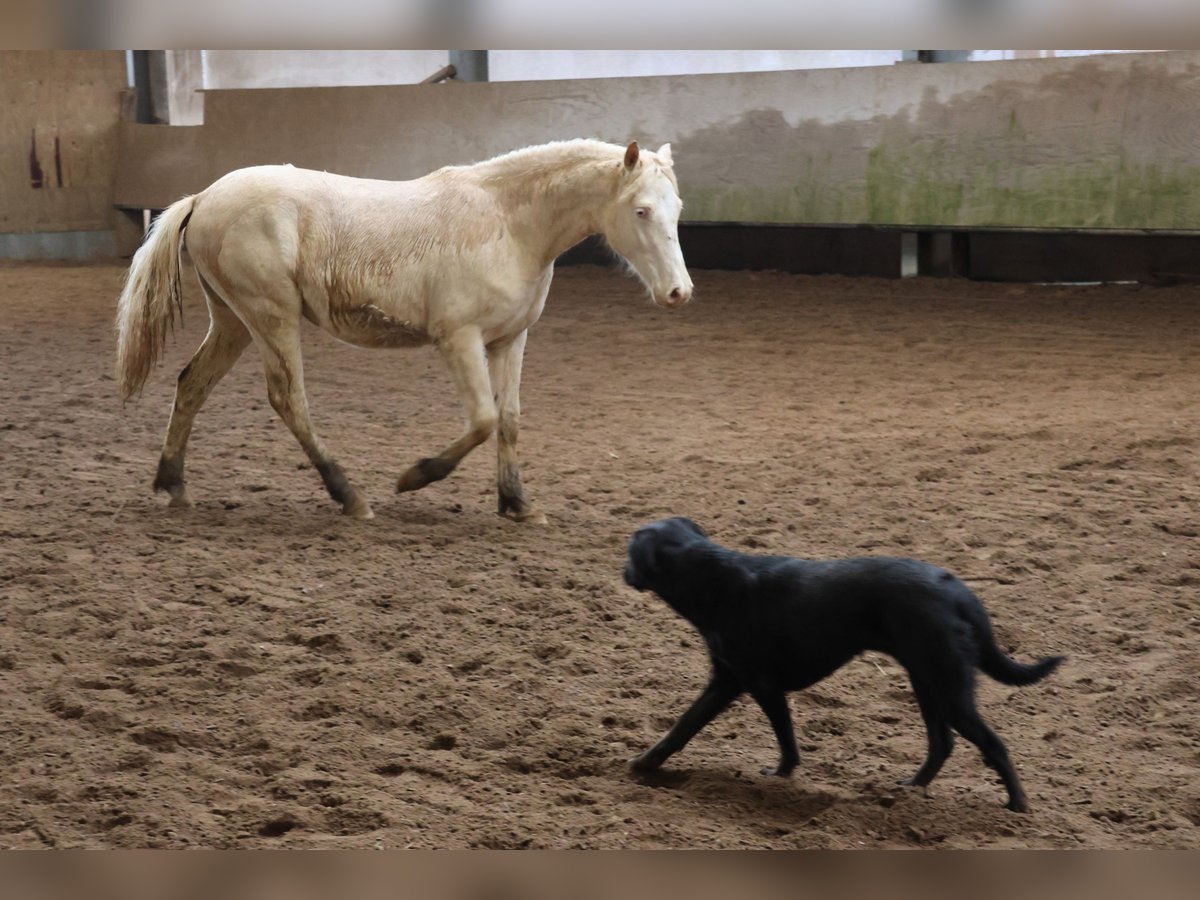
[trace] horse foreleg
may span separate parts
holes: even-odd
[[[204,286],[210,313],[210,327],[206,337],[190,361],[179,374],[174,402],[156,476],[153,485],[155,491],[168,491],[171,507],[187,507],[191,505],[184,476],[186,446],[195,417],[216,384],[232,367],[251,340],[249,331],[221,300],[210,293],[210,288]]]
[[[495,429],[498,417],[489,377],[486,353],[479,329],[474,327],[464,327],[439,344],[439,348],[449,367],[459,394],[467,410],[468,424],[466,432],[457,440],[434,457],[421,459],[400,476],[397,486],[397,492],[413,491],[447,477],[470,451],[486,440]]]
[[[545,517],[524,494],[517,451],[520,411],[519,389],[527,331],[523,331],[511,341],[492,348],[489,357],[489,369],[498,407],[497,448],[498,466],[497,470],[498,512],[519,521],[534,521],[545,524]]]
[[[317,436],[310,418],[304,385],[302,360],[299,347],[299,331],[297,322],[282,326],[272,333],[269,340],[258,332],[254,335],[263,359],[270,403],[276,412],[292,432],[321,476],[331,497],[343,506],[343,514],[360,519],[371,519],[374,515],[365,497],[351,485],[340,465],[327,451]]]

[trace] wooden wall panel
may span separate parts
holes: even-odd
[[[84,231],[113,228],[113,185],[115,176],[121,96],[127,80],[123,51],[0,51],[0,233]]]

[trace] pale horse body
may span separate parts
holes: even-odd
[[[468,416],[465,433],[434,457],[418,460],[399,479],[397,491],[414,490],[446,477],[470,450],[497,434],[499,511],[518,520],[544,520],[523,491],[516,449],[521,371],[527,331],[542,313],[557,256],[590,234],[601,233],[645,283],[658,306],[674,309],[686,303],[693,290],[676,234],[681,205],[669,144],[654,152],[578,139],[525,148],[470,166],[448,166],[416,180],[400,182],[359,179],[283,166],[240,169],[164,210],[134,258],[117,308],[118,376],[125,397],[137,395],[159,357],[180,303],[180,250],[185,241],[210,311],[210,331],[180,376],[154,487],[169,492],[171,506],[190,506],[184,475],[185,449],[195,416],[211,391],[252,341],[262,357],[271,405],[295,436],[347,516],[372,518],[371,507],[318,437],[310,417],[304,387],[300,339],[302,317],[344,341],[363,347],[435,346],[446,361]]]

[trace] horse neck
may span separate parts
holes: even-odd
[[[619,159],[607,159],[594,153],[564,158],[560,149],[554,158],[548,150],[544,159],[535,151],[484,174],[485,179],[498,188],[510,211],[512,226],[523,235],[527,244],[540,258],[543,265],[548,265],[559,255],[589,235],[601,232],[602,210],[616,197],[620,172]]]

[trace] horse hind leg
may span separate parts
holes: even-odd
[[[359,519],[372,519],[374,514],[367,500],[349,481],[338,462],[330,455],[316,434],[310,417],[304,385],[302,360],[299,343],[299,323],[297,319],[278,320],[269,338],[256,330],[253,335],[263,360],[270,404],[294,435],[321,476],[330,496],[342,506],[344,515]]]
[[[153,487],[155,491],[166,491],[170,497],[169,506],[177,509],[192,506],[184,475],[186,448],[195,417],[215,386],[237,361],[251,340],[250,332],[201,277],[201,286],[208,302],[210,326],[206,337],[189,362],[179,374],[174,402]]]
[[[434,457],[421,459],[402,474],[397,485],[397,493],[416,490],[447,477],[470,451],[485,441],[495,430],[499,417],[492,393],[485,348],[478,327],[465,327],[456,332],[440,344],[439,348],[450,369],[460,396],[466,406],[469,420],[466,432],[457,440]]]

